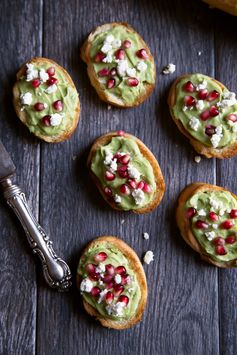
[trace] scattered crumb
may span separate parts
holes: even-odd
[[[147,251],[144,256],[143,260],[146,264],[150,264],[154,259],[154,255],[152,251]]]
[[[143,233],[143,238],[147,240],[149,239],[149,234],[146,232]]]
[[[73,157],[72,155],[72,160],[76,160],[77,156],[75,154]]]
[[[109,110],[111,110],[112,106],[110,105],[108,105],[107,108]]]
[[[123,221],[122,219],[120,223],[123,224],[124,224],[125,220],[123,218]]]
[[[195,156],[195,158],[194,159],[196,163],[200,163],[201,159],[201,157],[199,156]]]
[[[172,64],[174,63],[169,63],[168,65],[163,68],[162,73],[166,75],[174,73],[176,69],[176,65]]]
[[[198,56],[201,56],[202,54],[202,52],[200,51],[198,51]]]

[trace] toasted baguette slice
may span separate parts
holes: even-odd
[[[28,117],[24,110],[22,112],[21,108],[20,97],[20,93],[18,85],[18,81],[19,81],[21,77],[25,75],[26,68],[26,64],[30,63],[31,64],[38,64],[36,65],[45,64],[55,67],[55,69],[63,73],[64,76],[69,83],[69,84],[75,91],[76,88],[72,79],[66,70],[58,64],[52,60],[45,58],[37,57],[28,61],[21,67],[16,76],[17,80],[13,88],[13,102],[16,113],[20,120],[27,126],[27,121]],[[63,132],[57,135],[50,136],[50,135],[43,134],[39,132],[35,133],[37,137],[49,143],[55,143],[64,141],[70,138],[74,132],[78,124],[79,119],[80,115],[80,102],[78,97],[74,116],[72,123],[69,124]]]
[[[90,80],[91,84],[95,89],[101,100],[118,107],[125,108],[133,107],[138,105],[145,101],[151,94],[155,87],[156,71],[154,59],[147,45],[140,35],[136,34],[139,36],[139,40],[142,46],[146,51],[148,55],[148,59],[153,63],[154,67],[154,84],[152,83],[144,82],[144,87],[143,89],[133,102],[126,102],[121,98],[117,95],[115,95],[111,92],[104,90],[101,84],[98,79],[98,76],[95,70],[92,62],[90,56],[90,52],[93,42],[98,34],[108,31],[113,28],[117,26],[123,26],[126,30],[127,33],[137,33],[134,29],[126,23],[119,23],[115,22],[113,23],[109,23],[98,27],[92,32],[90,34],[87,39],[84,43],[81,49],[81,57],[83,61],[87,64],[87,70]]]
[[[198,140],[193,137],[185,128],[182,123],[178,118],[173,115],[172,109],[176,102],[176,89],[177,85],[180,81],[186,77],[188,78],[190,74],[185,75],[181,76],[175,80],[170,89],[168,97],[168,103],[171,116],[173,120],[182,134],[186,136],[189,140],[191,144],[198,153],[203,155],[208,158],[221,158],[219,159],[229,158],[237,155],[237,141],[231,145],[221,148],[216,148],[207,146],[203,144]],[[213,78],[210,78],[218,85],[222,91],[226,88],[222,83]]]
[[[236,0],[202,0],[205,2],[211,6],[211,7],[215,7],[226,12],[235,16],[237,16],[237,4]]]
[[[141,292],[141,297],[135,314],[132,318],[125,320],[116,320],[105,317],[100,314],[97,310],[84,300],[83,299],[83,304],[87,312],[92,316],[96,317],[104,327],[106,327],[120,330],[130,328],[141,320],[144,311],[146,306],[147,300],[147,285],[146,276],[144,270],[140,261],[135,251],[119,238],[112,236],[103,236],[95,239],[89,243],[83,252],[81,258],[84,256],[89,249],[99,245],[101,243],[105,242],[119,250],[126,258],[129,262],[129,267],[135,272],[136,276]],[[79,274],[77,274],[77,284],[80,290],[80,286],[81,278]]]
[[[124,133],[124,138],[130,138],[134,139],[138,146],[140,151],[145,158],[149,161],[152,167],[154,173],[156,185],[156,189],[153,200],[147,205],[141,208],[131,210],[137,214],[142,214],[150,212],[156,208],[160,203],[163,197],[165,190],[165,184],[161,170],[159,165],[155,157],[142,141],[130,134]],[[101,146],[107,145],[113,137],[119,136],[117,132],[110,132],[98,138],[93,144],[90,151],[87,162],[90,174],[92,178],[103,197],[109,204],[112,208],[120,211],[124,211],[112,200],[109,200],[106,196],[103,190],[100,182],[96,175],[91,171],[91,163],[97,149]]]
[[[176,212],[176,220],[182,236],[186,243],[197,252],[198,252],[203,260],[213,265],[224,268],[237,267],[237,259],[229,261],[217,261],[212,258],[211,255],[206,252],[199,243],[197,239],[192,232],[190,227],[188,218],[186,216],[184,207],[187,201],[194,195],[199,192],[210,191],[226,191],[230,192],[233,197],[237,200],[237,196],[232,193],[226,189],[218,186],[204,183],[192,183],[185,188],[180,194],[178,201],[178,204]]]

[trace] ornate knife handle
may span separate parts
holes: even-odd
[[[55,253],[52,246],[52,242],[36,220],[31,211],[26,200],[25,195],[19,187],[12,184],[11,180],[9,179],[2,181],[2,183],[4,190],[4,196],[8,204],[14,211],[21,223],[25,231],[29,243],[34,253],[38,254],[42,262],[44,278],[50,287],[56,288],[60,291],[66,291],[71,285],[71,273],[68,265],[60,258]]]

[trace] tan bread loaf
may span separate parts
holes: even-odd
[[[215,7],[226,12],[235,16],[237,16],[237,1],[235,0],[203,0],[204,2],[208,4],[212,7]]]

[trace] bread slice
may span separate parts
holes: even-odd
[[[76,88],[72,79],[66,70],[58,64],[52,60],[45,58],[37,57],[28,61],[21,67],[16,76],[17,80],[13,88],[13,102],[16,113],[20,120],[27,126],[27,114],[23,111],[21,109],[20,96],[20,92],[18,86],[18,82],[21,77],[25,75],[26,68],[26,64],[30,63],[39,65],[47,63],[50,66],[54,66],[58,71],[62,72],[72,88],[76,90]],[[51,136],[40,133],[41,132],[34,134],[39,138],[49,143],[55,143],[64,141],[70,138],[73,133],[77,127],[80,115],[80,103],[79,98],[76,107],[74,117],[71,125],[67,127],[67,129],[61,133],[57,135]]]
[[[185,128],[182,123],[178,118],[179,117],[174,117],[172,110],[173,106],[175,106],[177,94],[176,89],[178,83],[182,80],[187,77],[187,78],[192,74],[187,74],[182,76],[181,76],[175,80],[170,89],[168,97],[168,103],[171,115],[180,132],[188,138],[191,144],[198,153],[203,155],[208,158],[213,158],[213,157],[222,159],[227,158],[233,157],[233,156],[237,155],[237,141],[231,145],[221,148],[216,148],[207,146],[203,144],[198,140],[193,137]],[[227,88],[221,83],[213,78],[211,79],[219,86],[222,91]]]
[[[130,138],[134,139],[138,146],[141,153],[150,163],[152,167],[154,173],[156,185],[157,186],[155,194],[153,200],[147,205],[141,208],[135,209],[131,211],[137,214],[142,214],[150,212],[156,208],[160,203],[163,197],[165,190],[165,184],[161,170],[159,165],[155,157],[142,141],[130,134],[124,133],[124,138]],[[93,144],[90,151],[87,162],[90,174],[97,187],[104,198],[109,204],[112,208],[121,211],[123,211],[113,200],[108,200],[103,190],[100,182],[96,175],[91,171],[91,163],[94,156],[98,148],[98,147],[106,145],[110,142],[112,138],[118,136],[118,132],[110,132],[98,138]]]
[[[219,262],[215,260],[208,254],[206,252],[198,242],[196,238],[192,232],[189,225],[189,221],[185,215],[184,207],[187,201],[194,195],[199,192],[206,191],[226,191],[230,192],[233,197],[237,200],[237,196],[232,193],[226,189],[218,186],[204,183],[192,183],[185,188],[180,194],[178,201],[178,204],[176,212],[176,220],[182,236],[186,243],[197,252],[198,252],[203,260],[213,265],[224,268],[235,267],[237,266],[237,259],[228,262],[224,261]]]
[[[208,4],[212,7],[215,7],[226,12],[235,16],[237,16],[237,4],[236,0],[203,0],[204,2]]]
[[[90,51],[94,40],[97,35],[107,31],[117,26],[123,26],[128,33],[137,33],[134,29],[126,23],[112,22],[114,23],[108,23],[98,27],[92,32],[90,34],[87,39],[84,43],[81,49],[81,57],[83,61],[87,64],[87,70],[90,80],[91,84],[95,89],[101,100],[118,107],[125,108],[133,107],[138,105],[145,101],[151,94],[155,87],[156,72],[154,59],[147,45],[140,35],[138,35],[143,48],[146,49],[148,56],[148,60],[152,61],[154,65],[154,85],[147,82],[143,83],[144,84],[144,88],[138,97],[136,97],[135,101],[130,103],[126,102],[117,96],[111,93],[107,90],[105,91],[99,81],[92,62],[90,56]]]
[[[83,304],[87,313],[99,320],[102,326],[106,327],[120,330],[130,328],[141,320],[144,311],[146,306],[147,300],[147,285],[146,276],[144,270],[140,261],[137,255],[134,250],[125,243],[125,242],[118,238],[113,236],[103,236],[97,238],[90,242],[84,250],[81,257],[82,258],[90,248],[92,248],[104,242],[110,244],[120,251],[126,258],[129,262],[130,268],[135,272],[137,279],[141,292],[141,297],[135,314],[132,318],[125,320],[114,320],[103,316],[93,307],[84,300],[83,299]],[[77,285],[80,290],[80,282],[81,280],[80,275],[77,274]]]

